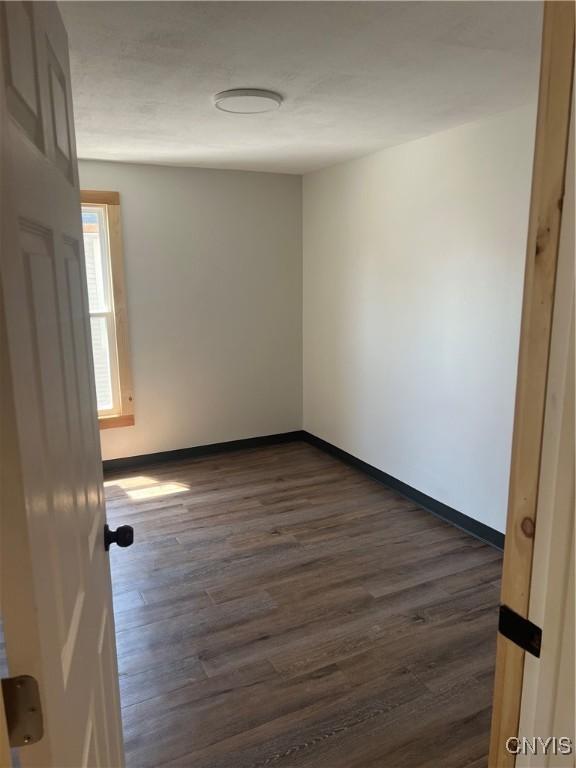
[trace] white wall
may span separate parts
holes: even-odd
[[[103,458],[128,456],[304,428],[442,502],[503,532],[505,521],[524,258],[527,225],[535,111],[528,107],[304,176],[304,276],[302,272],[302,180],[297,176],[80,161],[82,188],[119,190],[121,198],[137,425],[102,432]],[[304,372],[302,368],[302,278],[304,299]],[[305,414],[302,421],[302,376]]]
[[[298,176],[80,161],[81,188],[120,191],[135,399],[135,426],[102,431],[103,458],[108,459],[288,431],[301,428],[301,180]]]
[[[304,428],[438,500],[502,532],[505,525],[523,275],[536,108],[528,107],[436,135],[308,175],[304,179]]]

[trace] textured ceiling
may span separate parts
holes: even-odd
[[[69,33],[78,149],[79,157],[139,162],[302,173],[510,109],[536,97],[541,21],[540,2],[505,2],[62,2],[60,6]],[[278,112],[251,116],[225,114],[212,107],[213,94],[235,87],[261,87],[279,91],[286,101]]]

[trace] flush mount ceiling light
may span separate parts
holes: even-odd
[[[244,114],[254,114],[273,111],[279,108],[282,103],[283,99],[281,95],[272,91],[262,89],[248,88],[241,88],[223,91],[217,94],[214,98],[215,107],[220,110],[231,113]]]

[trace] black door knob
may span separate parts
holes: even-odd
[[[105,550],[108,551],[111,544],[114,543],[121,547],[127,547],[131,546],[134,540],[134,531],[132,526],[126,525],[119,526],[115,531],[112,531],[106,523],[104,529],[104,542]]]

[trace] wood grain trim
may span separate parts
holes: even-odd
[[[539,96],[523,302],[510,483],[501,601],[526,618],[528,613],[544,420],[545,401],[565,174],[573,77],[574,35],[574,3],[549,1],[545,3],[543,30]],[[500,634],[498,640],[489,764],[490,768],[512,768],[517,760],[505,748],[507,738],[518,734],[525,652]]]
[[[81,190],[81,204],[110,205],[120,206],[120,196],[119,192],[111,191]]]
[[[115,323],[120,385],[121,412],[122,416],[134,416],[134,399],[130,352],[127,306],[123,258],[123,247],[120,214],[120,207],[116,205],[108,205],[107,209],[108,219],[108,232],[110,247]]]
[[[134,426],[135,422],[134,415],[119,415],[121,416],[101,417],[98,420],[100,430],[123,427]]]

